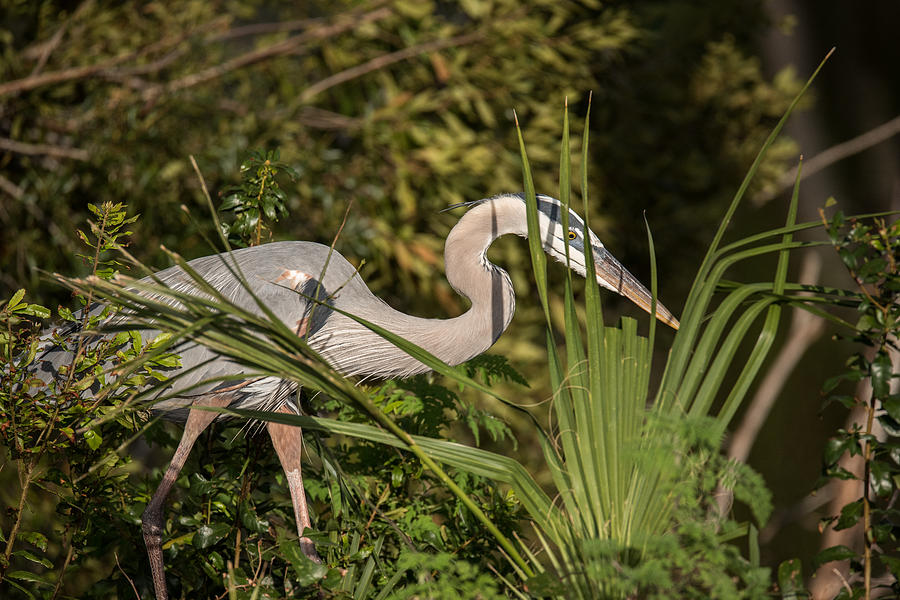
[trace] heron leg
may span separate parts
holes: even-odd
[[[300,427],[291,426],[273,422],[268,422],[267,427],[274,447],[285,473],[293,505],[302,552],[309,558],[317,563],[321,563],[313,542],[303,535],[305,529],[311,526],[301,472],[302,431]],[[287,414],[293,414],[288,407],[283,407],[277,410]]]
[[[163,507],[167,496],[178,477],[194,444],[199,436],[212,422],[219,413],[191,408],[189,412],[182,437],[161,482],[142,516],[142,531],[149,558],[156,600],[167,600],[168,596],[166,587],[162,547],[163,520]],[[209,406],[227,406],[230,400],[220,397],[216,397],[196,404]]]

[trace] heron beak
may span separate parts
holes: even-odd
[[[644,286],[629,272],[604,248],[593,247],[593,253],[595,264],[595,273],[599,283],[627,298],[646,311],[651,314],[651,306],[652,296],[649,290]],[[657,301],[656,308],[656,318],[676,330],[679,328],[679,322],[667,308]]]

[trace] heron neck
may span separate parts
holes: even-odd
[[[516,197],[499,197],[475,206],[466,213],[449,233],[445,245],[445,268],[448,282],[461,295],[470,300],[471,306],[466,312],[458,317],[442,320],[431,334],[440,332],[441,340],[422,345],[426,348],[432,346],[436,355],[451,364],[458,364],[482,353],[492,346],[509,325],[515,311],[515,294],[508,274],[488,260],[486,253],[495,239],[506,234],[526,235],[517,224],[524,223],[523,203]]]
[[[353,307],[353,312],[385,328],[424,349],[448,364],[457,365],[486,351],[508,327],[514,313],[515,301],[512,285],[506,272],[489,262],[485,253],[496,238],[509,233],[524,235],[523,231],[505,224],[524,222],[524,216],[513,211],[524,212],[523,203],[516,197],[499,197],[475,206],[464,215],[448,235],[445,248],[446,279],[457,292],[470,300],[471,306],[464,314],[448,319],[427,319],[406,314],[381,304],[371,307]],[[427,366],[397,348],[379,336],[347,319],[336,320],[342,324],[335,329],[325,328],[310,342],[334,367],[349,375],[384,377],[405,377],[431,370]]]

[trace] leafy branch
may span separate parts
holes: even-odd
[[[242,184],[225,189],[224,199],[218,210],[233,213],[235,218],[231,224],[222,223],[222,232],[229,242],[241,246],[253,246],[261,244],[264,230],[271,238],[271,227],[264,221],[263,217],[270,222],[277,222],[279,217],[288,213],[285,204],[285,195],[276,177],[279,172],[286,172],[294,182],[299,176],[296,170],[280,160],[278,150],[269,151],[253,150],[240,166]]]
[[[861,456],[863,461],[862,497],[842,507],[840,514],[825,518],[822,524],[841,530],[862,523],[862,554],[844,545],[834,546],[822,551],[817,558],[819,565],[830,561],[851,559],[851,568],[863,581],[862,598],[872,598],[875,579],[878,574],[893,576],[893,583],[884,584],[896,594],[900,589],[900,559],[896,556],[900,547],[900,511],[895,507],[900,487],[900,394],[892,393],[891,382],[897,377],[891,359],[900,329],[900,273],[897,256],[900,251],[900,221],[889,222],[883,218],[862,219],[846,218],[840,210],[829,220],[822,211],[822,218],[834,248],[859,289],[858,318],[853,333],[846,338],[869,349],[854,354],[848,359],[846,371],[826,381],[824,391],[831,394],[825,403],[838,402],[848,409],[860,406],[865,411],[863,422],[842,430],[828,442],[825,452],[825,473],[820,485],[831,479],[859,479],[857,475],[838,465],[843,455]],[[841,383],[856,384],[867,381],[871,390],[867,398],[835,393]],[[882,440],[876,434],[876,424],[886,433]]]

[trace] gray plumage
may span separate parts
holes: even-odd
[[[469,208],[447,237],[445,249],[446,277],[453,288],[472,303],[462,315],[446,319],[425,319],[399,312],[372,294],[352,265],[335,251],[328,260],[329,248],[313,242],[278,242],[234,251],[228,258],[216,255],[190,260],[190,266],[215,288],[243,309],[260,310],[223,261],[234,260],[256,296],[283,322],[297,331],[332,367],[346,375],[367,378],[406,377],[428,371],[428,367],[352,319],[321,305],[313,309],[308,297],[314,297],[382,327],[419,346],[453,366],[485,352],[510,324],[516,306],[513,288],[507,273],[489,261],[486,252],[494,240],[505,234],[527,235],[526,207],[523,195],[508,194],[466,204]],[[176,397],[157,403],[154,408],[186,421],[185,433],[166,474],[144,515],[144,534],[150,557],[157,599],[167,598],[162,561],[162,505],[198,434],[216,418],[215,412],[191,410],[195,404],[289,411],[295,386],[272,377],[252,379],[242,383],[232,381],[196,388],[197,384],[211,378],[244,373],[242,366],[216,356],[204,347],[188,341],[177,348],[184,369],[207,363],[176,382]],[[576,213],[569,211],[569,230],[562,229],[560,201],[538,195],[539,228],[544,252],[565,265],[568,244],[570,268],[585,277],[585,246],[592,245],[598,284],[625,296],[649,312],[651,305],[650,292],[614,259]],[[289,480],[303,551],[314,560],[319,560],[312,542],[302,535],[310,523],[300,475],[300,430],[268,423],[270,434]],[[157,273],[162,282],[180,291],[195,292],[194,281],[178,266]],[[51,348],[39,358],[39,369],[47,376],[72,359],[68,354]],[[657,303],[657,318],[677,329],[679,323],[665,307]]]
[[[447,279],[456,291],[471,301],[471,307],[459,316],[446,319],[424,319],[395,310],[373,294],[352,265],[335,251],[328,260],[329,247],[312,242],[286,241],[235,250],[225,261],[234,260],[256,295],[289,327],[304,329],[309,344],[333,367],[346,375],[367,378],[402,378],[429,371],[428,367],[351,318],[322,307],[314,309],[308,299],[318,291],[320,300],[378,325],[423,348],[449,364],[457,365],[486,351],[510,324],[515,308],[515,295],[507,272],[488,261],[486,251],[494,240],[505,234],[527,235],[524,197],[510,194],[475,202],[448,235],[445,253]],[[565,244],[569,243],[571,268],[584,277],[584,224],[580,217],[570,210],[569,227],[574,236],[562,231],[559,200],[539,195],[539,224],[544,248],[550,256],[565,264]],[[242,308],[258,312],[255,302],[217,254],[192,260],[190,266],[221,293]],[[630,297],[649,311],[649,292],[607,252],[593,232],[589,233],[596,261],[610,276],[597,278],[602,285]],[[274,410],[285,404],[296,390],[268,377],[234,394],[232,408]],[[242,372],[242,366],[219,359],[179,380],[180,389],[189,389],[203,380]],[[194,291],[194,281],[178,266],[156,273],[164,283],[180,291]],[[183,421],[191,402],[200,393],[194,388],[186,398],[161,401],[155,408]],[[177,348],[185,369],[213,358],[212,351],[195,343]],[[50,352],[41,357],[45,370],[55,370],[59,364],[68,364],[69,356]],[[657,306],[661,321],[678,324],[664,306]],[[304,324],[312,312],[314,322]]]

